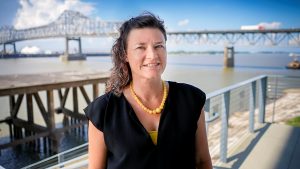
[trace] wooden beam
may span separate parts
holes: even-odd
[[[32,94],[26,94],[27,109],[27,118],[29,123],[34,123],[33,107],[32,98]]]
[[[66,88],[64,92],[64,93],[61,103],[61,107],[64,107],[66,102],[69,91],[70,88]]]
[[[76,119],[83,120],[87,120],[86,116],[82,114],[78,113],[76,113],[66,108],[63,108],[62,111],[65,115],[72,117]]]
[[[83,96],[84,97],[87,104],[91,104],[89,103],[91,102],[88,96],[86,91],[85,90],[83,86],[81,86],[79,87]]]
[[[65,105],[69,90],[69,88],[67,88],[64,90],[64,94],[62,94],[62,89],[58,89],[59,98],[60,102],[60,107],[62,107],[62,109]]]
[[[16,118],[14,119],[12,119],[12,121],[13,125],[17,127],[24,128],[26,130],[32,131],[36,133],[43,132],[47,130],[47,128],[46,127],[35,124],[29,123],[29,122],[22,119]]]
[[[39,138],[48,136],[50,132],[48,131],[46,132],[38,133],[34,135],[28,136],[21,139],[17,139],[12,141],[13,142],[2,144],[0,146],[0,150],[3,149],[15,146],[26,143],[26,142],[35,141],[36,139],[40,139]]]
[[[3,123],[11,123],[12,122],[10,117],[7,118],[2,120],[0,120],[0,124]]]
[[[3,144],[0,144],[0,150],[3,149],[18,145],[23,144],[27,142],[33,141],[42,137],[47,137],[51,135],[53,136],[62,132],[64,132],[73,128],[81,127],[82,126],[88,123],[86,122],[88,121],[82,121],[78,123],[73,125],[62,128],[56,129],[52,132],[48,131],[39,132],[31,136],[28,136],[21,139],[13,140],[12,142]]]
[[[47,90],[47,99],[48,115],[49,126],[48,129],[50,129],[52,132],[55,128],[55,120],[54,115],[55,111],[54,108],[54,103],[53,90]]]
[[[62,89],[58,89],[58,94],[60,102],[61,104],[63,96],[62,93]]]
[[[50,124],[47,119],[48,119],[46,110],[38,93],[33,93],[33,94],[38,106],[43,118],[45,123],[47,126],[48,128],[50,125]]]
[[[86,85],[91,84],[105,83],[108,78],[107,77],[103,77],[101,78],[92,79],[73,81],[64,82],[54,83],[54,82],[52,83],[42,84],[26,86],[13,87],[5,88],[0,89],[0,96],[4,96],[17,94],[30,93],[35,93],[39,91],[49,90],[53,90],[68,87],[74,87]]]
[[[79,127],[81,127],[86,124],[87,124],[87,120],[85,121],[81,121],[75,124],[63,127],[63,128],[56,129],[55,132],[64,132],[71,129]]]
[[[24,94],[20,94],[17,99],[17,101],[12,110],[11,114],[14,119],[16,117],[19,110],[20,106],[21,105]]]
[[[16,103],[15,98],[15,96],[14,95],[10,95],[9,98],[10,109],[10,113],[12,113],[13,109],[14,108]],[[10,114],[11,116],[13,115],[11,114]]]
[[[93,83],[93,99],[96,99],[99,95],[99,90],[98,83]]]
[[[77,88],[75,87],[73,87],[73,112],[78,113],[78,97]]]

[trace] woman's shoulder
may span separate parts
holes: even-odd
[[[109,93],[106,93],[100,96],[93,100],[90,104],[94,105],[95,106],[103,106],[107,104],[109,100],[110,96],[111,98],[112,92],[107,92]]]
[[[175,88],[176,93],[177,92],[181,92],[191,94],[196,94],[206,97],[206,95],[204,91],[197,87],[193,85],[187,83],[177,82],[172,81],[168,81],[170,86],[170,88]]]
[[[184,111],[188,110],[190,112],[195,112],[190,114],[192,114],[196,116],[191,116],[195,119],[198,119],[202,109],[206,101],[206,94],[202,90],[195,86],[190,84],[184,83],[173,82],[169,82],[170,90],[169,88],[171,98],[173,99],[173,103],[177,103],[178,107],[176,107],[180,110]]]
[[[115,95],[117,94],[113,94],[115,93],[111,91],[109,92],[104,94],[93,100],[85,109],[89,107],[95,109],[99,110],[104,109],[105,109],[108,104],[109,103],[116,100],[117,99],[122,97]]]
[[[103,122],[107,109],[107,107],[110,101],[114,96],[113,92],[109,92],[100,96],[93,101],[85,108],[84,109],[85,114],[88,120],[90,120],[96,127],[102,131],[103,127]]]

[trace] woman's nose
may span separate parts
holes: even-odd
[[[146,57],[150,59],[156,58],[157,56],[157,52],[156,52],[154,47],[148,47],[147,49],[147,53]]]

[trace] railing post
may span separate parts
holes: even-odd
[[[267,77],[265,77],[259,80],[260,84],[259,89],[259,123],[264,123],[265,121],[265,111],[266,101],[267,85]]]
[[[60,168],[63,168],[65,166],[62,164],[61,163],[65,162],[64,157],[65,154],[63,153],[59,153],[58,156],[58,164]]]
[[[206,121],[209,119],[210,119],[210,98],[205,100],[207,101],[206,102],[204,106],[205,118],[206,133],[208,133],[208,123],[210,123]]]
[[[249,94],[250,92],[249,103],[249,131],[253,133],[254,131],[254,119],[255,115],[256,99],[256,81],[252,81],[254,82],[251,82],[250,90]]]
[[[230,96],[230,91],[228,91],[224,93],[222,97],[222,107],[221,114],[222,126],[221,130],[220,151],[220,160],[225,163],[227,162],[227,153],[228,135],[228,122],[229,114]]]

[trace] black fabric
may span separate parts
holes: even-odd
[[[104,133],[105,142],[108,150],[107,169],[172,169],[176,168],[189,169],[195,169],[195,135],[197,127],[197,122],[206,99],[205,93],[196,87],[183,83],[169,82],[169,92],[164,109],[161,113],[160,122],[158,132],[157,145],[154,145],[149,134],[139,121],[131,106],[123,94],[121,96],[117,96],[110,92],[96,99],[84,110],[88,119],[100,130]]]

